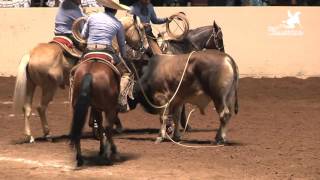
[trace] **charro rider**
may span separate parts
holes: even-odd
[[[122,24],[115,16],[118,10],[123,10],[130,11],[129,7],[121,4],[116,0],[98,0],[104,7],[105,12],[94,13],[90,15],[85,24],[82,31],[82,36],[87,39],[87,47],[84,54],[95,52],[104,52],[109,54],[113,56],[114,65],[121,62],[120,58],[126,58],[125,36],[124,31]],[[118,42],[121,57],[117,55],[112,45],[112,41],[115,36]],[[121,92],[127,86],[127,82],[123,83],[122,79],[127,79],[122,77],[121,80]],[[126,104],[120,104],[121,108],[126,108]],[[130,76],[129,73],[126,73],[121,76]],[[119,99],[124,98],[126,99],[126,97],[119,97]],[[121,96],[124,93],[120,92]]]
[[[138,16],[143,24],[144,24],[145,30],[148,37],[148,41],[150,45],[157,45],[151,47],[156,48],[158,49],[152,49],[157,52],[161,52],[161,51],[155,39],[155,37],[153,33],[152,34],[152,30],[150,22],[151,22],[154,24],[163,24],[171,20],[170,18],[158,18],[154,10],[154,8],[152,4],[151,5],[150,0],[138,0],[137,2],[133,4],[130,8],[130,12]]]
[[[83,14],[80,7],[79,7],[81,3],[81,0],[64,0],[60,5],[58,11],[58,12],[55,18],[55,27],[54,34],[57,36],[61,36],[67,38],[72,41],[73,45],[75,45],[78,49],[79,47],[79,42],[73,37],[72,32],[72,25],[75,20],[83,16]]]

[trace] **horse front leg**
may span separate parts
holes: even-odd
[[[116,116],[115,117],[115,121],[114,119],[115,128],[117,129],[115,129],[118,134],[119,132],[119,134],[123,132],[123,127],[118,115],[118,112]]]
[[[77,166],[79,167],[83,165],[84,163],[84,161],[82,155],[81,148],[80,139],[77,139],[75,142],[75,147],[77,152],[76,154]]]

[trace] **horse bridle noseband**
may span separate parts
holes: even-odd
[[[222,32],[221,29],[222,28],[218,28],[217,34],[215,31],[215,28],[213,28],[212,32],[209,38],[206,42],[204,48],[207,48],[209,44],[213,37],[213,39],[214,43],[217,49],[218,50],[220,51],[224,48],[222,44],[222,46],[219,46],[218,38],[218,34]]]

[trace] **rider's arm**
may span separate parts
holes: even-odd
[[[150,19],[153,24],[163,24],[167,22],[168,20],[168,18],[158,18],[156,15],[155,10],[154,12],[154,7],[151,5],[149,5],[148,8],[151,13],[151,15]]]
[[[120,51],[120,53],[122,57],[126,57],[126,52],[125,39],[124,30],[122,24],[120,24],[120,28],[118,32],[117,33],[117,39]]]

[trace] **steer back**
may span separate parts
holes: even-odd
[[[198,106],[202,113],[204,109],[212,99],[216,106],[222,102],[224,98],[229,106],[233,108],[236,113],[237,111],[237,97],[238,71],[236,64],[230,56],[222,52],[215,50],[207,50],[203,51],[195,52],[191,57],[185,74],[182,80],[181,86],[176,96],[170,106],[179,106],[185,103],[190,103]],[[160,55],[152,58],[149,65],[141,79],[142,87],[149,99],[155,104],[162,105],[169,101],[179,84],[186,63],[188,58],[189,54],[184,54],[180,55]],[[148,112],[157,112],[142,98],[142,93],[140,88],[135,88],[136,102],[131,102],[132,107],[139,102],[141,103]]]

